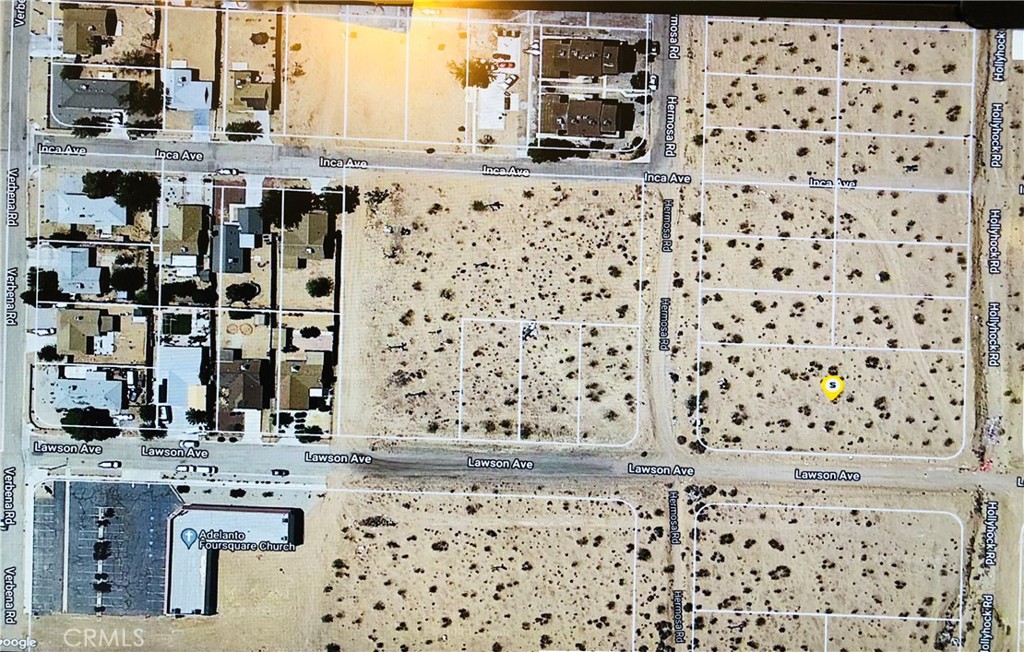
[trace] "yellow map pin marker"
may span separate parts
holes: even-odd
[[[824,394],[827,396],[830,401],[835,401],[843,391],[845,387],[845,383],[841,377],[835,375],[831,375],[823,378],[820,383],[820,386]]]

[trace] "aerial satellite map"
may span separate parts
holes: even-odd
[[[0,156],[6,177],[5,227],[0,232],[5,288],[0,348],[0,567],[4,576],[0,650],[187,652],[1024,652],[1024,296],[1024,30],[979,28],[961,20],[641,13],[625,3],[581,2],[557,8],[435,0],[408,4],[210,0],[3,0],[0,4]]]

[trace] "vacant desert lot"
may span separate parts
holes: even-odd
[[[245,617],[268,625],[250,628],[252,645],[317,650],[334,641],[344,650],[366,649],[377,641],[387,649],[485,650],[548,649],[630,649],[634,606],[634,517],[630,508],[619,502],[471,495],[332,493],[306,519],[306,542],[295,554],[222,555],[219,598],[223,614],[228,620]],[[265,584],[268,577],[289,578],[275,581],[276,590],[268,594]],[[279,628],[282,616],[295,626]]]
[[[466,385],[462,436],[477,438],[575,442],[578,428],[582,442],[626,442],[635,434],[638,295],[641,248],[641,189],[634,183],[511,180],[467,186],[463,178],[406,174],[401,182],[387,182],[378,175],[349,174],[347,184],[361,187],[363,201],[345,221],[344,252],[343,433],[350,434],[422,435],[453,438],[458,434],[460,376]]]
[[[723,504],[712,504],[699,511],[697,529],[700,535],[695,570],[696,650],[740,650],[753,640],[771,650],[771,644],[785,643],[786,649],[819,649],[827,635],[829,649],[865,649],[865,641],[901,641],[902,650],[931,650],[944,634],[957,635],[961,610],[963,527],[955,515],[943,512]]]

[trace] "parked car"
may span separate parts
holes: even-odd
[[[176,468],[176,472],[181,473],[193,472],[197,471],[197,467],[194,465],[183,464],[179,464]]]
[[[183,440],[179,442],[181,447],[190,448],[199,448],[199,440]]]
[[[657,74],[649,74],[648,79],[648,90],[654,91],[658,89],[659,85],[659,78]]]
[[[122,467],[122,462],[118,460],[105,460],[98,463],[99,468],[108,469],[117,469]]]
[[[284,477],[290,475],[290,471],[286,469],[271,469],[271,475],[273,476],[280,477]]]
[[[210,465],[199,465],[195,467],[198,472],[206,474],[212,474],[218,472],[218,467]]]
[[[496,65],[497,69],[508,69],[515,68],[515,63],[511,61],[498,61]]]
[[[236,168],[220,168],[213,174],[220,175],[229,175],[236,176],[242,174],[242,171]]]

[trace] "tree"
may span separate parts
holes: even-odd
[[[145,210],[153,210],[160,195],[160,182],[154,175],[143,172],[133,172],[125,173],[118,170],[88,172],[82,176],[83,193],[90,198],[114,197],[116,203],[132,214]]]
[[[485,88],[496,78],[496,67],[494,63],[485,59],[471,59],[468,63],[461,61],[449,61],[448,69],[464,88],[469,86]]]
[[[160,114],[164,107],[164,102],[162,92],[149,84],[144,84],[133,83],[130,87],[125,100],[125,107],[132,113],[149,116],[156,116]]]
[[[121,65],[130,66],[153,67],[159,67],[160,63],[160,56],[158,52],[154,50],[137,48],[126,52],[119,56],[114,63]]]
[[[82,65],[69,64],[60,66],[60,74],[59,75],[62,80],[76,80],[80,79],[84,69]],[[78,58],[76,56],[76,64]]]
[[[320,329],[314,326],[307,326],[300,329],[300,335],[305,338],[313,338],[318,337],[321,333]]]
[[[38,351],[37,355],[40,361],[47,362],[56,362],[62,360],[63,356],[58,353],[55,345],[48,345],[43,347]]]
[[[120,430],[116,425],[108,410],[91,407],[81,408],[72,408],[62,417],[61,424],[65,431],[74,439],[80,441],[100,441],[116,437],[120,434]]]
[[[534,145],[529,147],[527,152],[532,161],[536,163],[559,161],[569,157],[584,158],[589,158],[590,152],[588,149],[579,147],[570,141],[559,139],[541,139],[538,145]]]
[[[360,191],[358,186],[332,186],[325,189],[320,198],[322,206],[326,210],[332,215],[336,216],[342,213],[350,214],[354,212],[360,203]]]
[[[63,292],[59,289],[57,272],[50,270],[41,270],[35,267],[30,267],[27,276],[27,290],[20,295],[23,302],[28,305],[35,306],[37,300],[45,302],[58,302],[67,301],[71,298],[69,294]]]
[[[264,192],[259,209],[265,231],[269,231],[273,227],[281,227],[283,222],[284,229],[295,229],[301,222],[303,217],[316,207],[318,196],[307,190],[297,189],[283,191],[279,189],[272,189]]]
[[[120,182],[114,195],[115,200],[117,204],[124,207],[130,215],[144,210],[154,210],[160,195],[160,182],[155,176],[142,172],[131,172],[122,175]]]
[[[191,303],[201,305],[212,305],[216,299],[216,292],[212,287],[208,287],[200,289],[195,281],[191,280],[167,283],[162,286],[162,295],[165,302],[177,299],[188,299]]]
[[[131,295],[146,286],[146,275],[144,270],[138,267],[132,266],[127,267],[116,267],[111,273],[110,280],[110,284],[113,289],[126,292]]]
[[[110,132],[110,127],[107,119],[100,116],[88,116],[76,119],[72,131],[72,135],[81,138],[100,136]]]
[[[227,137],[229,141],[238,142],[253,141],[263,133],[262,126],[260,122],[252,120],[230,122],[227,126]]]
[[[147,137],[153,137],[156,131],[162,129],[162,124],[160,120],[151,119],[131,121],[127,125],[127,132],[130,138]]]
[[[83,192],[89,199],[96,199],[113,196],[123,175],[120,171],[113,171],[99,170],[85,173],[82,177]]]
[[[325,297],[329,295],[333,286],[333,282],[328,277],[317,277],[309,280],[306,284],[307,293],[312,297],[317,298]]]
[[[200,426],[208,423],[208,416],[206,411],[195,408],[190,408],[186,411],[185,418],[188,424],[195,426]]]
[[[248,305],[260,292],[260,286],[252,281],[248,282],[230,285],[225,288],[225,297],[230,303],[239,302],[244,303]]]

